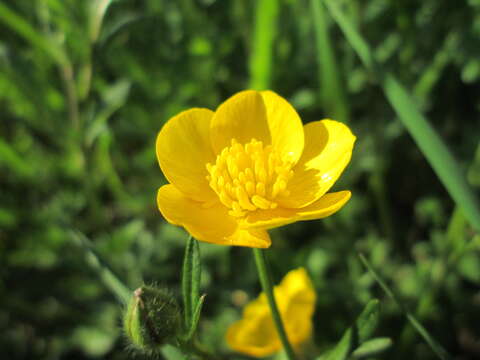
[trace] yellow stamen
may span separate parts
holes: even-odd
[[[279,196],[286,196],[289,192],[287,188],[288,182],[293,175],[292,162],[282,159],[270,144],[266,146],[260,141],[253,139],[248,144],[241,144],[233,138],[230,147],[225,147],[217,157],[215,163],[206,165],[208,173],[207,178],[211,187],[217,194],[220,200],[229,210],[230,215],[236,217],[245,217],[249,212],[261,210],[275,209],[278,205],[275,199]]]
[[[270,207],[270,202],[266,199],[258,195],[254,195],[252,198],[252,202],[259,208],[264,209],[269,209]]]

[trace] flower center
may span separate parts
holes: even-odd
[[[207,179],[211,187],[219,197],[220,201],[230,209],[229,214],[236,217],[244,217],[248,212],[260,209],[273,209],[277,207],[276,197],[289,196],[289,192],[286,188],[288,182],[293,175],[292,162],[281,158],[279,154],[269,145],[265,147],[261,141],[253,139],[248,143],[243,145],[232,139],[231,146],[224,148],[217,157],[214,166],[210,162],[206,165],[208,172]]]

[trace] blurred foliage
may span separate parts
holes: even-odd
[[[182,0],[8,0],[0,2],[0,293],[0,349],[5,359],[131,359],[120,331],[120,305],[91,267],[84,251],[74,239],[76,232],[91,239],[96,251],[132,290],[144,283],[159,283],[179,294],[181,261],[187,236],[181,229],[165,224],[155,205],[156,189],[165,182],[156,162],[154,144],[157,132],[169,117],[193,105],[214,108],[230,95],[249,86],[256,62],[269,74],[258,74],[271,88],[292,101],[306,122],[329,116],[328,81],[321,81],[319,48],[315,48],[314,18],[308,0],[279,0],[273,11],[274,20],[255,20],[256,1]],[[351,189],[354,195],[347,208],[325,221],[298,223],[272,232],[273,244],[269,256],[277,282],[288,270],[303,265],[310,271],[319,295],[314,339],[322,352],[336,343],[371,297],[382,298],[382,317],[375,335],[394,339],[385,359],[434,359],[434,355],[394,304],[380,289],[357,258],[358,250],[365,254],[437,340],[458,359],[472,359],[480,357],[480,236],[473,232],[398,119],[370,74],[361,64],[345,38],[327,15],[322,33],[334,59],[337,76],[345,90],[345,100],[338,101],[358,139],[352,162],[336,189]],[[422,1],[348,0],[344,9],[374,49],[377,60],[409,89],[444,141],[449,145],[477,194],[480,187],[480,0],[459,1],[433,0]],[[207,293],[200,326],[203,343],[218,348],[229,359],[245,358],[229,352],[222,338],[228,325],[240,316],[240,307],[260,291],[250,250],[201,244],[203,266],[202,291]],[[252,59],[252,46],[262,46],[254,24],[276,24],[266,41],[272,44],[271,68],[257,55]]]

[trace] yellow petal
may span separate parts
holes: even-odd
[[[279,287],[280,287],[288,300],[287,304],[282,311],[282,315],[286,328],[287,333],[290,339],[293,344],[300,344],[307,340],[311,335],[313,329],[311,320],[315,309],[316,295],[313,285],[305,269],[300,268],[291,271],[286,275]]]
[[[233,218],[228,215],[227,210],[224,206],[218,203],[212,207],[206,208],[202,206],[202,203],[189,199],[172,184],[168,184],[161,187],[158,192],[157,197],[158,208],[166,220],[172,224],[182,226],[196,239],[212,243],[221,244],[225,244],[226,238],[234,234],[237,229],[237,225]]]
[[[315,303],[316,299],[316,294],[312,283],[308,275],[307,271],[303,268],[297,268],[299,269],[292,270],[285,276],[279,286],[282,290],[293,302],[298,303],[308,304],[311,310],[311,305]]]
[[[302,309],[302,306],[297,306],[295,311],[290,315],[285,315],[285,319],[284,322],[289,325],[286,325],[286,331],[293,346],[298,349],[300,345],[304,343],[311,338],[313,331],[313,324],[311,318],[308,318],[301,313]]]
[[[208,174],[206,167],[207,163],[215,161],[215,156],[211,147],[210,134],[210,123],[213,116],[213,112],[207,109],[203,109],[196,108],[182,112],[168,121],[163,127],[157,136],[156,147],[156,153],[161,168],[168,181],[176,186],[179,190],[192,199],[200,201],[213,201],[217,196],[210,187],[206,178]]]
[[[266,311],[263,315],[254,317],[245,317],[232,325],[228,328],[226,336],[226,341],[231,348],[239,352],[255,357],[265,357],[271,355],[280,350],[282,346],[279,339],[272,319],[268,311],[269,311],[268,306],[264,306]]]
[[[220,153],[224,148],[231,145],[231,139],[235,138],[239,143],[244,144],[248,143],[253,138],[261,141],[266,145],[271,144],[271,139],[267,121],[266,109],[262,97],[259,92],[249,90],[238,93],[228,99],[218,107],[212,119],[211,126],[211,136],[212,146],[216,153]]]
[[[265,294],[262,292],[256,299],[248,303],[245,307],[243,311],[243,317],[245,318],[249,318],[262,317],[267,314],[267,315],[270,314],[269,306]]]
[[[239,352],[256,357],[262,357],[270,355],[280,350],[281,346],[270,311],[265,294],[261,293],[256,299],[247,304],[243,311],[242,319],[231,325],[227,331],[226,338],[227,342],[231,348]]]
[[[269,229],[281,226],[298,221],[310,220],[323,218],[331,215],[340,209],[348,201],[351,196],[351,191],[339,191],[341,192],[327,193],[315,202],[303,208],[278,208],[271,210],[258,210],[249,214],[243,221],[241,226],[248,229],[256,228],[257,229]]]
[[[265,230],[253,229],[240,229],[235,219],[228,214],[228,210],[225,206],[218,202],[208,207],[202,206],[202,203],[192,200],[187,197],[172,184],[168,184],[161,187],[158,192],[157,197],[158,208],[166,220],[172,224],[184,227],[192,236],[198,240],[221,245],[227,245],[263,248],[269,247],[271,243],[269,235]]]
[[[301,158],[294,168],[294,176],[289,182],[287,187],[291,195],[285,198],[279,199],[279,204],[284,207],[293,208],[298,208],[306,206],[314,202],[327,192],[339,177],[349,162],[351,157],[354,143],[356,139],[348,127],[340,122],[326,119],[321,121],[312,122],[304,126],[305,142],[305,146]]]
[[[274,288],[275,296],[288,338],[293,346],[297,348],[312,335],[312,319],[316,298],[314,289],[305,269],[299,268],[288,273],[279,285]],[[242,319],[229,327],[226,336],[227,343],[235,350],[252,356],[259,357],[269,356],[281,349],[281,344],[277,334],[275,328],[265,294],[261,293],[258,297],[247,305],[244,309]]]
[[[225,238],[225,245],[240,246],[250,247],[255,248],[268,248],[271,244],[271,240],[269,235],[267,231],[259,229],[244,229],[238,228],[235,233]]]
[[[271,91],[262,91],[261,93],[267,112],[267,119],[270,131],[273,146],[285,159],[289,159],[295,164],[301,156],[304,145],[304,132],[302,122],[299,116],[293,107],[283,98],[277,94]]]

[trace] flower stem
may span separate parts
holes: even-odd
[[[295,360],[295,355],[292,347],[288,339],[276,302],[274,296],[274,292],[265,254],[263,250],[255,248],[253,250],[258,273],[263,291],[266,295],[274,323],[280,339],[289,360]]]

